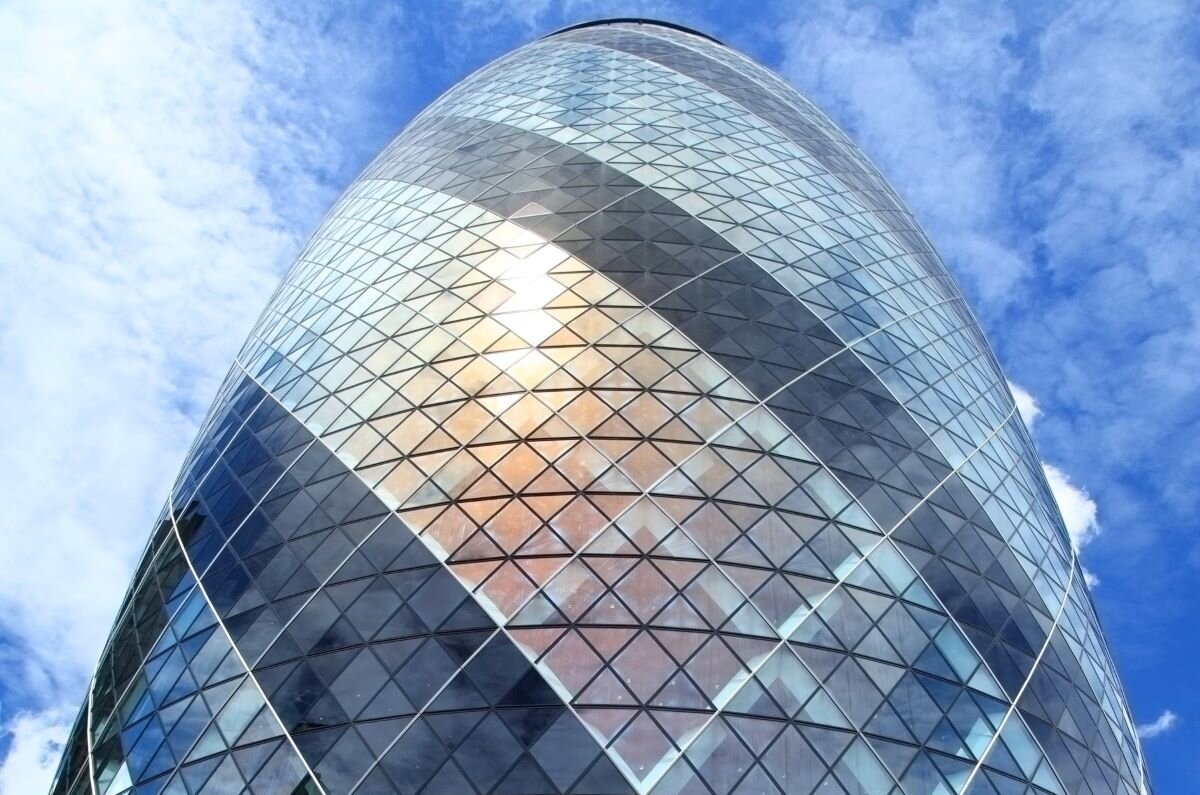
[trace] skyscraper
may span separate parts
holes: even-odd
[[[1000,370],[962,297],[909,211],[864,156],[819,110],[776,77],[712,39],[667,24],[612,20],[569,28],[511,53],[463,81],[418,116],[343,194],[300,255],[239,354],[169,495],[91,684],[53,789],[54,795],[343,793],[752,795],[808,793],[1140,793],[1148,790],[1145,765],[1077,560]]]

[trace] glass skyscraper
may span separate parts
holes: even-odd
[[[1146,793],[1150,785],[1128,710],[1067,533],[997,363],[957,288],[912,215],[862,153],[817,108],[772,74],[708,37],[668,25],[613,19],[565,30],[517,50],[466,79],[420,114],[347,189],[306,246],[240,352],[166,502],[88,691],[54,786],[53,795],[387,795],[633,795]]]

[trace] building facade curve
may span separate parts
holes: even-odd
[[[566,29],[514,51],[467,78],[428,107],[346,189],[299,256],[237,357],[171,491],[105,649],[61,764],[52,795],[253,794],[732,795],[1006,793],[1138,795],[1150,791],[1144,762],[1116,673],[1064,525],[999,367],[965,301],[911,213],[845,133],[781,79],[705,35],[639,20],[612,20]]]

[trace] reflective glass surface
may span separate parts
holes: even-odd
[[[248,338],[175,483],[93,680],[53,789],[55,795],[266,793],[728,794],[1145,793],[1150,785],[1123,695],[1062,521],[991,350],[926,236],[875,168],[819,110],[772,74],[711,39],[662,25],[615,22],[573,28],[518,49],[462,82],[418,116],[345,191],[303,251]]]

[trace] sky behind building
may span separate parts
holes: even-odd
[[[581,19],[628,14],[670,19],[711,33],[782,74],[846,128],[912,207],[968,295],[1023,405],[1088,571],[1160,792],[1173,792],[1200,778],[1192,723],[1199,707],[1189,660],[1199,650],[1187,627],[1198,591],[1196,397],[1200,284],[1191,273],[1197,242],[1198,24],[1184,4],[884,4],[877,8],[838,4],[500,3],[352,5],[333,10],[224,3],[146,7],[112,2],[92,9],[16,2],[0,9],[0,47],[17,66],[0,75],[0,164],[7,187],[2,197],[0,359],[10,387],[1,400],[3,491],[0,568],[0,726],[0,793],[37,792],[44,782],[165,490],[233,353],[290,261],[335,196],[414,113],[466,74],[523,41]]]

